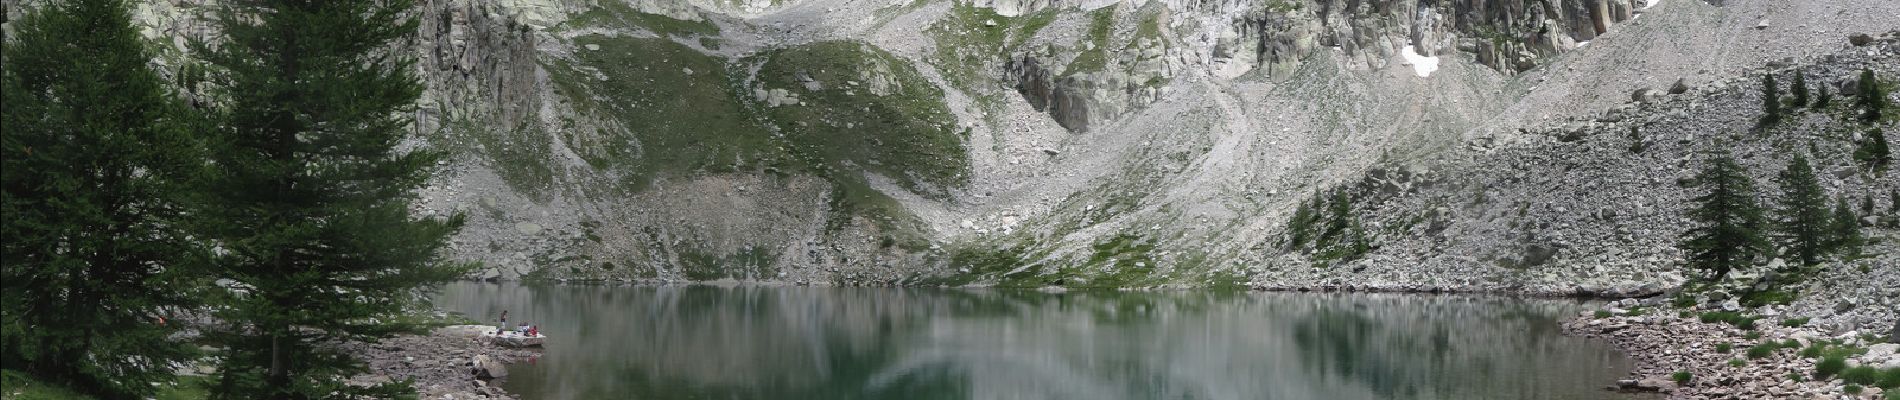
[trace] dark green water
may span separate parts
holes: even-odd
[[[1583,309],[1577,302],[1472,296],[1366,295],[1177,292],[1053,294],[1027,291],[931,289],[684,286],[666,287],[552,286],[465,283],[448,286],[440,296],[440,306],[488,321],[507,308],[512,320],[541,324],[550,338],[543,355],[532,363],[512,365],[502,387],[527,399],[1577,399],[1629,399],[1601,389],[1629,370],[1631,362],[1604,343],[1559,335],[1558,319]]]

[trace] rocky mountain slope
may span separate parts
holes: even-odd
[[[1855,46],[1849,36],[1891,31],[1900,3],[1851,1],[1547,0],[973,1],[815,0],[422,0],[413,52],[429,89],[417,110],[416,144],[454,151],[417,211],[426,215],[468,213],[471,223],[454,241],[455,257],[485,262],[487,278],[738,281],[854,284],[975,284],[1091,286],[1214,285],[1634,293],[1665,288],[1684,279],[1674,247],[1687,191],[1677,184],[1713,148],[1730,148],[1763,179],[1787,151],[1814,142],[1832,194],[1875,197],[1883,210],[1894,178],[1854,169],[1845,152],[1857,129],[1831,112],[1810,112],[1767,132],[1752,131],[1759,73],[1803,71],[1840,89],[1863,66],[1897,77],[1892,41]],[[1340,260],[1286,247],[1286,224],[1297,206],[1330,189],[1352,187],[1354,218],[1368,233],[1364,253]],[[157,64],[188,87],[197,68],[183,43],[206,33],[213,1],[140,2],[138,18],[165,53]],[[1664,94],[1678,80],[1687,92]]]

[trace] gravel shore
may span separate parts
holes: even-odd
[[[1618,390],[1667,393],[1671,399],[1891,399],[1880,388],[1865,384],[1857,394],[1848,394],[1850,383],[1844,380],[1841,373],[1819,374],[1816,367],[1827,354],[1840,354],[1846,367],[1864,366],[1882,370],[1900,368],[1900,356],[1894,353],[1900,345],[1879,343],[1885,340],[1885,334],[1850,330],[1835,332],[1807,326],[1786,326],[1768,317],[1748,325],[1727,321],[1706,322],[1699,314],[1664,308],[1649,309],[1623,308],[1628,302],[1619,302],[1602,311],[1594,311],[1565,322],[1564,329],[1569,334],[1606,339],[1629,354],[1636,363],[1636,370],[1615,385]]]
[[[412,379],[420,399],[518,399],[489,383],[495,379],[503,378],[507,375],[505,365],[526,361],[538,356],[537,351],[497,346],[482,338],[480,333],[495,328],[487,325],[456,325],[439,328],[426,335],[403,335],[372,344],[352,344],[351,349],[369,364],[371,373],[352,380],[355,384],[373,384],[390,380]]]

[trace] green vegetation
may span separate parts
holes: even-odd
[[[228,5],[218,16],[219,46],[204,45],[206,62],[219,70],[211,120],[216,126],[210,160],[221,169],[204,180],[204,206],[194,214],[203,236],[218,241],[225,251],[213,264],[216,276],[246,290],[243,295],[219,296],[216,315],[224,324],[210,328],[206,336],[229,347],[218,368],[215,397],[296,399],[414,395],[405,381],[360,388],[337,384],[367,368],[330,343],[381,339],[419,327],[392,321],[418,300],[413,291],[464,275],[469,266],[436,261],[439,251],[461,224],[460,215],[446,220],[409,218],[412,193],[424,183],[441,153],[426,150],[395,152],[412,121],[407,118],[422,89],[409,61],[377,51],[415,33],[410,2],[371,0],[336,0],[316,3],[264,1]]]
[[[1604,310],[1595,310],[1592,316],[1596,319],[1602,319],[1611,317],[1613,315],[1610,311]]]
[[[1798,327],[1805,326],[1811,319],[1806,317],[1802,317],[1800,318],[1794,318],[1784,319],[1781,321],[1781,325],[1787,327]]]
[[[1315,261],[1351,261],[1371,251],[1370,238],[1360,224],[1352,206],[1354,199],[1347,188],[1335,188],[1327,194],[1316,194],[1311,202],[1302,202],[1286,225],[1287,244],[1290,249],[1301,251],[1313,251]]]
[[[468,118],[448,119],[444,131],[463,134],[472,141],[461,150],[479,154],[481,159],[488,161],[505,183],[516,192],[525,194],[537,200],[546,200],[557,174],[550,135],[540,124],[537,118],[530,117],[522,119],[511,126],[486,126]]]
[[[1853,155],[1855,160],[1860,162],[1868,167],[1877,171],[1883,171],[1893,163],[1887,141],[1884,135],[1884,129],[1876,127],[1868,130],[1865,137],[1858,143]]]
[[[1747,362],[1743,359],[1735,358],[1736,359],[1731,359],[1727,362],[1730,367],[1739,368],[1746,365]]]
[[[172,382],[167,363],[191,359],[196,349],[166,339],[180,327],[157,322],[177,308],[196,307],[191,290],[207,283],[197,269],[209,252],[187,229],[192,188],[183,183],[195,175],[200,158],[190,114],[148,66],[151,55],[124,2],[112,0],[77,0],[36,6],[13,26],[0,59],[0,122],[5,123],[0,148],[0,268],[0,338],[0,362],[50,384],[81,388],[88,394],[117,398],[137,398],[154,393],[148,382]],[[65,392],[36,385],[25,388],[57,399]],[[9,370],[9,392],[13,381],[30,382]]]
[[[1742,329],[1753,329],[1755,325],[1755,321],[1761,317],[1745,316],[1738,312],[1715,311],[1701,313],[1697,318],[1704,323],[1727,323]]]
[[[1858,80],[1855,107],[1861,110],[1861,120],[1865,123],[1874,123],[1880,121],[1886,108],[1891,106],[1880,83],[1871,68],[1864,68]]]
[[[1815,265],[1826,250],[1827,225],[1831,222],[1826,205],[1826,196],[1805,156],[1797,152],[1787,167],[1775,179],[1782,189],[1782,194],[1779,198],[1779,207],[1775,208],[1777,241],[1792,255],[1796,256],[1799,265]]]
[[[1671,374],[1671,380],[1679,384],[1686,384],[1693,379],[1693,373],[1686,371],[1678,371]]]
[[[1817,362],[1814,376],[1818,380],[1826,380],[1846,369],[1845,358],[1840,356],[1828,356]]]
[[[1715,348],[1716,353],[1728,353],[1732,352],[1733,344],[1724,342],[1726,343],[1718,343]]]
[[[567,132],[570,145],[594,168],[619,172],[625,189],[636,191],[643,189],[656,179],[707,172],[726,172],[771,168],[789,168],[790,157],[773,141],[768,130],[744,107],[722,60],[666,39],[615,37],[588,35],[573,39],[578,46],[597,46],[598,50],[581,50],[572,63],[558,61],[548,67],[552,80],[565,96],[576,101],[577,108],[618,123],[620,131]],[[594,78],[595,72],[606,79]]]
[[[1096,9],[1088,12],[1089,23],[1082,40],[1089,45],[1081,50],[1069,64],[1061,75],[1065,77],[1087,72],[1100,71],[1106,68],[1112,30],[1117,12],[1122,6],[1116,5]]]
[[[1766,252],[1766,244],[1761,234],[1764,222],[1759,207],[1754,198],[1755,189],[1745,170],[1725,153],[1709,161],[1706,167],[1693,181],[1705,192],[1694,198],[1695,206],[1688,215],[1696,224],[1679,246],[1689,254],[1689,263],[1692,268],[1709,272],[1704,279],[1717,282],[1734,269],[1745,268]]]
[[[663,36],[683,37],[696,36],[718,36],[721,32],[718,26],[710,22],[683,20],[663,15],[647,13],[636,10],[627,2],[608,1],[595,4],[587,11],[574,16],[562,24],[560,28],[567,29],[591,26],[630,28],[641,28]]]
[[[10,370],[0,370],[0,390],[0,399],[13,400],[90,400],[96,397],[72,390],[64,386],[46,383],[35,379],[25,372]],[[153,387],[149,398],[156,400],[200,400],[209,398],[208,378],[203,376],[178,376],[175,382],[160,384]]]
[[[1809,89],[1805,77],[1805,73],[1800,71],[1796,71],[1790,87],[1791,96],[1790,101],[1793,108],[1801,108],[1807,106],[1809,102]]]
[[[1763,126],[1773,125],[1781,120],[1783,116],[1782,103],[1779,97],[1779,91],[1774,74],[1771,72],[1763,75],[1763,101],[1764,111],[1759,123]]]
[[[1885,389],[1893,389],[1900,388],[1900,368],[1888,368],[1880,372],[1879,378],[1873,385]]]
[[[1865,241],[1860,232],[1860,219],[1848,205],[1845,198],[1837,198],[1837,203],[1833,215],[1833,220],[1830,227],[1829,246],[1831,250],[1850,256],[1856,254]]]
[[[1862,385],[1873,385],[1880,379],[1881,371],[1874,367],[1862,365],[1846,369],[1840,372],[1840,378],[1847,383]]]
[[[936,43],[934,64],[949,83],[976,97],[988,107],[999,100],[982,88],[995,85],[994,70],[999,55],[1014,54],[1026,41],[1061,15],[1062,10],[1053,8],[1022,16],[1010,17],[998,14],[991,8],[957,1],[944,17],[926,30]]]
[[[759,280],[776,276],[775,261],[777,254],[767,247],[748,247],[731,254],[721,255],[691,251],[683,251],[678,254],[680,271],[689,279],[700,281],[716,280],[725,278]]]
[[[1775,342],[1765,342],[1752,346],[1747,350],[1746,355],[1749,359],[1757,359],[1766,357],[1773,354],[1772,353],[1776,350],[1780,349],[1780,344]]]
[[[949,263],[952,268],[961,271],[958,275],[934,283],[948,285],[961,285],[971,283],[974,279],[985,278],[1004,279],[1019,285],[1036,276],[1035,272],[1012,272],[1027,265],[1026,246],[995,248],[979,246],[958,247],[951,251]],[[1027,286],[1042,286],[1032,283]]]
[[[957,131],[954,117],[943,101],[943,93],[918,74],[906,61],[874,47],[854,41],[829,41],[776,50],[753,58],[760,66],[756,77],[766,90],[785,90],[796,96],[801,102],[768,107],[764,110],[794,153],[808,165],[839,181],[862,182],[861,171],[878,173],[895,181],[900,187],[928,196],[942,196],[946,188],[963,186],[967,181],[968,160],[962,145],[967,132]]]

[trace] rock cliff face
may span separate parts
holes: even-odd
[[[1166,285],[1357,286],[1543,291],[1640,290],[1681,281],[1673,242],[1686,192],[1674,182],[1694,168],[1719,132],[1746,132],[1756,109],[1749,84],[1772,62],[1779,74],[1798,67],[1839,90],[1850,66],[1892,70],[1894,47],[1880,39],[1848,44],[1850,34],[1883,35],[1900,3],[1586,0],[934,1],[427,0],[419,3],[420,32],[407,47],[429,89],[420,104],[415,144],[454,152],[416,210],[424,215],[468,214],[471,225],[455,238],[454,256],[484,262],[489,278],[736,280],[854,284]],[[1355,208],[1371,232],[1368,252],[1351,260],[1326,260],[1284,247],[1286,221],[1296,206],[1342,186],[1356,188]],[[210,2],[183,0],[139,4],[138,18],[164,50],[158,63],[170,75],[193,69],[184,40],[206,35]],[[1891,179],[1849,170],[1840,136],[1816,136],[1839,194],[1877,193],[1892,188]],[[1739,148],[1762,171],[1775,163],[1779,142],[1757,140]],[[1846,123],[1816,117],[1785,135],[1852,130]],[[1680,79],[1685,94],[1659,94]]]

